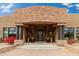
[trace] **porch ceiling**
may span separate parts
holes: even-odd
[[[19,22],[15,24],[19,26],[30,25],[52,25],[55,26],[53,25],[57,26],[61,25],[65,25],[65,22],[54,22],[44,21],[40,22],[42,21],[33,21],[29,22]]]

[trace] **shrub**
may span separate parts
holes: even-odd
[[[68,39],[67,42],[68,44],[72,44],[76,42],[76,40],[72,39]]]
[[[10,44],[14,44],[14,40],[17,38],[13,36],[9,36],[11,37],[6,38],[6,42]]]

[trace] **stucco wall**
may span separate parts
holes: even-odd
[[[79,14],[68,14],[66,26],[69,27],[79,27]]]
[[[4,16],[6,17],[1,17],[0,20],[0,36],[3,36],[3,27],[15,27],[15,24],[16,20],[8,16]]]

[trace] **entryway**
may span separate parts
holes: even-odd
[[[25,26],[26,32],[25,31],[26,35],[25,33],[26,41],[27,42],[55,42],[55,34],[56,30],[55,32],[56,28],[52,27],[52,25],[30,25],[30,26],[26,28]]]

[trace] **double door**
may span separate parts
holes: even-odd
[[[35,36],[36,37],[35,41],[45,41],[45,29],[41,27],[36,28],[36,29],[35,33],[36,31]]]

